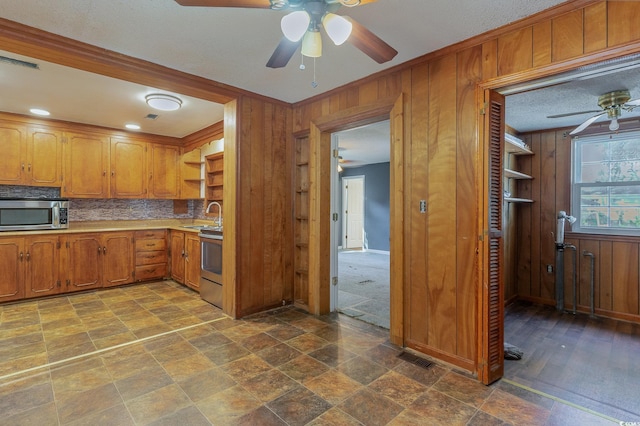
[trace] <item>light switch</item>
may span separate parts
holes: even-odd
[[[421,213],[426,213],[426,200],[420,200],[419,206],[420,212]]]

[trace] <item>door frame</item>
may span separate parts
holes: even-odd
[[[476,95],[478,108],[477,121],[479,149],[477,153],[482,175],[477,189],[480,202],[478,219],[480,235],[480,255],[477,281],[480,285],[478,290],[477,335],[477,372],[479,380],[486,384],[491,383],[495,377],[491,370],[491,366],[488,357],[491,340],[491,332],[487,326],[487,319],[490,303],[487,289],[489,276],[493,273],[504,274],[503,253],[500,254],[499,265],[499,271],[490,270],[488,266],[489,252],[488,242],[489,228],[489,205],[492,200],[488,200],[489,188],[489,156],[488,147],[490,142],[485,127],[485,114],[488,104],[484,95],[489,91],[497,91],[508,86],[521,84],[575,70],[581,67],[640,53],[640,41],[624,46],[586,55],[560,63],[555,63],[519,73],[485,79],[477,84]],[[500,292],[504,293],[504,283],[501,279],[500,286]],[[504,321],[500,332],[504,335]]]
[[[406,125],[404,112],[406,99],[401,92],[399,95],[380,99],[372,103],[351,108],[332,114],[328,114],[311,121],[310,125],[309,140],[310,155],[309,162],[309,193],[310,199],[309,222],[309,312],[315,315],[330,313],[331,257],[330,236],[331,228],[331,159],[332,133],[350,129],[385,120],[390,120],[390,188],[391,192],[390,227],[391,251],[390,284],[391,289],[390,312],[390,342],[403,346],[404,338],[404,306],[403,275],[404,253],[403,249],[404,181],[404,138]]]

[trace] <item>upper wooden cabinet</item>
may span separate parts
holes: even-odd
[[[40,186],[51,186],[56,187],[61,185],[61,173],[62,147],[61,143],[62,133],[43,126],[28,126],[24,124],[2,121],[0,125],[0,148],[3,154],[0,159],[0,184]]]
[[[145,198],[147,194],[147,143],[143,141],[139,141],[121,138],[111,138],[110,153],[110,162],[111,170],[110,177],[111,181],[110,186],[110,198]]]
[[[180,194],[179,174],[180,154],[180,148],[176,146],[153,144],[148,148],[149,185],[148,198],[178,199]]]
[[[63,149],[64,163],[64,180],[61,192],[62,197],[79,198],[109,198],[109,181],[108,176],[110,168],[109,161],[109,152],[110,142],[108,136],[98,134],[66,133]]]

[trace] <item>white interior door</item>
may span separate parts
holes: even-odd
[[[346,177],[342,179],[343,185],[343,248],[348,249],[361,249],[364,245],[364,176],[355,176],[353,177]]]

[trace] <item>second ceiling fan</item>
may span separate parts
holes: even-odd
[[[353,45],[378,63],[384,63],[394,58],[398,52],[393,48],[362,25],[352,19],[334,13],[343,6],[352,7],[374,2],[377,0],[174,0],[179,4],[185,6],[258,8],[277,10],[288,10],[292,12],[282,18],[281,26],[284,36],[267,63],[267,67],[274,68],[280,68],[285,67],[300,45],[302,45],[302,54],[309,57],[320,57],[322,52],[322,40],[320,32],[321,27],[337,46],[348,40]]]

